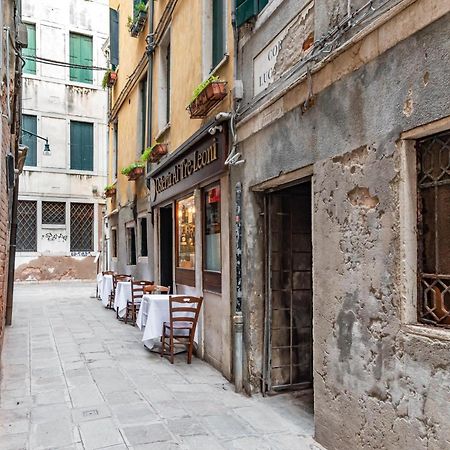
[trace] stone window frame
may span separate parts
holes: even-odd
[[[450,329],[423,324],[418,321],[418,300],[417,293],[418,289],[417,282],[418,258],[417,199],[417,162],[416,141],[450,129],[450,116],[409,130],[400,135],[400,139],[397,143],[400,159],[399,207],[400,221],[400,264],[401,282],[400,291],[401,295],[400,310],[402,326],[405,331],[413,334],[450,341]]]

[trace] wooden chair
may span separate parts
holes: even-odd
[[[126,314],[124,320],[125,323],[129,323],[128,322],[129,317],[133,326],[136,324],[137,315],[144,292],[144,287],[155,284],[153,281],[137,281],[131,280],[131,300],[127,301]]]
[[[113,289],[111,295],[110,295],[108,304],[107,308],[109,308],[113,309],[117,284],[119,282],[127,282],[132,280],[134,278],[130,275],[122,274],[117,274],[113,275]]]
[[[144,292],[147,294],[157,294],[155,293],[162,294],[169,294],[170,292],[170,287],[163,286],[159,285],[151,285],[144,287]]]
[[[170,296],[169,300],[170,322],[164,322],[162,331],[160,356],[169,355],[172,365],[174,361],[174,340],[187,346],[187,363],[191,365],[195,332],[201,307],[203,301],[203,297],[185,296]],[[165,344],[168,337],[169,343]],[[165,351],[168,346],[168,352]]]
[[[102,275],[104,276],[106,275],[110,275],[114,276],[115,272],[113,271],[102,271]]]

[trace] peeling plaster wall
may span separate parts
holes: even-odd
[[[251,187],[280,175],[313,164],[314,381],[316,438],[329,449],[435,449],[450,448],[450,433],[447,425],[450,418],[449,394],[450,390],[450,332],[444,332],[443,337],[414,335],[402,325],[400,309],[401,263],[400,252],[399,155],[396,144],[401,132],[450,115],[450,94],[448,87],[450,13],[318,94],[313,105],[305,112],[298,107],[241,143],[239,149],[246,163],[231,170],[233,187],[237,181],[243,181],[243,245],[244,259],[243,278],[246,358],[246,386],[248,391],[259,391],[261,384],[263,349],[265,256],[263,194],[251,191]],[[272,31],[276,34],[275,20]]]

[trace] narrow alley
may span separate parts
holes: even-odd
[[[142,335],[137,328],[116,321],[113,311],[105,309],[95,298],[95,285],[78,282],[60,282],[16,285],[14,325],[6,330],[2,356],[0,402],[0,446],[1,450],[38,449],[208,449],[322,449],[312,438],[313,430],[312,406],[303,403],[301,395],[284,394],[266,398],[256,395],[251,398],[234,393],[234,387],[220,373],[201,360],[194,358],[192,365],[186,365],[185,354],[177,355],[174,365],[145,349],[140,340]]]

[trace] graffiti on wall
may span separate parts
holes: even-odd
[[[42,235],[42,239],[45,239],[50,242],[56,241],[59,242],[66,242],[67,240],[67,235],[65,235],[61,233],[56,233],[48,232]]]

